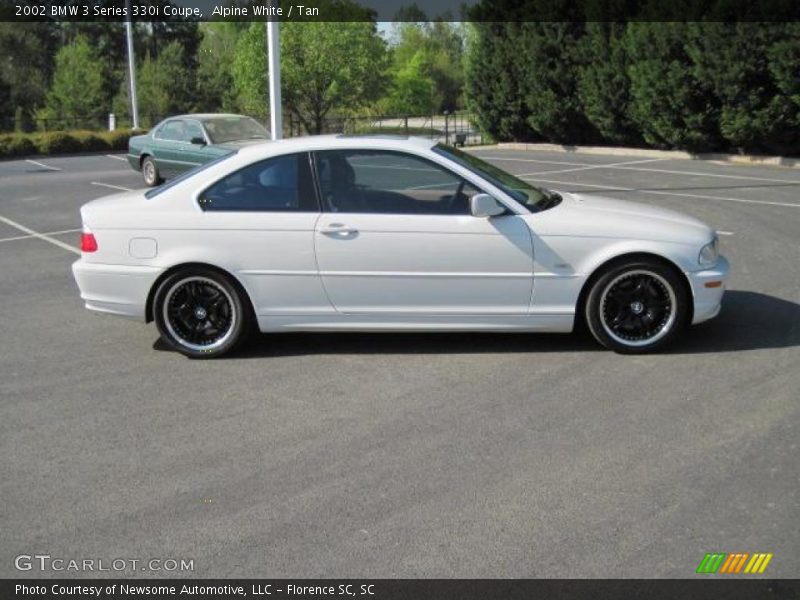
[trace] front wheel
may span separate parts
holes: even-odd
[[[157,289],[154,299],[154,315],[159,332],[166,343],[183,354],[192,358],[213,358],[231,351],[243,341],[250,329],[249,305],[229,279],[213,270],[200,268],[189,268],[180,271],[165,279]]]
[[[616,352],[629,354],[649,352],[666,344],[674,337],[686,320],[689,297],[679,275],[671,268],[657,261],[644,259],[620,264],[610,268],[599,277],[590,290],[585,307],[586,322],[592,334],[600,343]]]

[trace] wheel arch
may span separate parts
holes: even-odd
[[[590,291],[595,282],[607,271],[618,264],[644,259],[656,261],[669,268],[676,274],[690,300],[688,304],[686,322],[691,324],[694,312],[693,291],[690,282],[686,274],[675,262],[664,256],[653,252],[643,251],[634,251],[617,255],[607,259],[594,268],[584,282],[579,294],[576,305],[575,320],[575,328],[585,326],[585,305]]]
[[[208,263],[194,261],[196,262],[186,262],[177,264],[169,268],[156,279],[148,292],[145,307],[145,322],[149,323],[153,321],[154,317],[153,305],[156,292],[160,286],[167,278],[180,271],[187,268],[202,268],[211,270],[216,272],[222,276],[227,278],[242,296],[246,300],[252,322],[256,323],[256,315],[252,297],[240,280],[229,271],[216,265]]]

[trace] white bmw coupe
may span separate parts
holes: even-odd
[[[189,357],[216,357],[234,349],[256,325],[261,331],[436,331],[569,332],[582,321],[601,344],[622,354],[650,351],[668,343],[685,325],[708,320],[719,312],[729,266],[719,252],[715,231],[693,218],[670,210],[613,199],[552,191],[533,186],[468,153],[423,139],[387,136],[318,136],[258,144],[219,158],[150,191],[134,191],[91,201],[82,207],[82,256],[72,268],[87,309],[155,322],[165,342]]]

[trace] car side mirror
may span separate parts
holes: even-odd
[[[487,218],[502,215],[508,211],[505,207],[489,194],[479,193],[470,198],[470,204],[471,214],[476,217]]]
[[[191,138],[190,143],[194,145],[199,145],[203,146],[206,145],[206,140],[202,137],[195,137]]]

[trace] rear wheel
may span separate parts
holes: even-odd
[[[228,278],[213,270],[201,268],[187,268],[172,275],[163,281],[157,290],[154,299],[154,313],[157,326],[162,337],[168,345],[187,356],[194,358],[210,358],[220,356],[232,350],[243,341],[250,329],[249,307],[246,300]]]
[[[610,268],[598,278],[590,290],[585,307],[585,320],[593,336],[606,347],[620,353],[644,353],[663,346],[673,338],[686,320],[689,298],[680,276],[671,268],[655,260],[642,259],[616,265]]]
[[[160,175],[156,164],[154,160],[151,156],[146,156],[142,162],[142,172],[145,183],[148,187],[155,187],[163,181]]]

